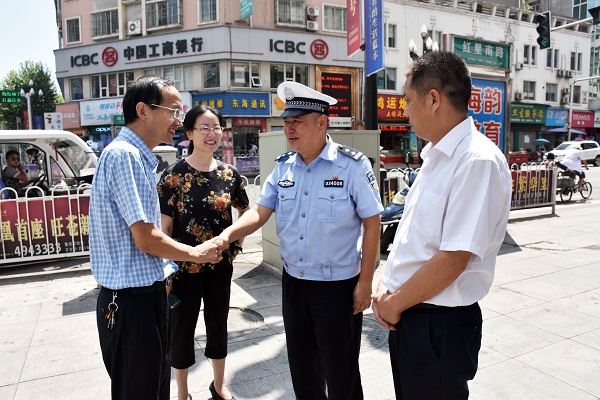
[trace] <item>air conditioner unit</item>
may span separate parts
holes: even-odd
[[[317,21],[307,21],[306,29],[309,31],[317,31],[319,27],[319,25]]]
[[[142,20],[138,19],[136,20],[132,20],[128,21],[127,30],[128,35],[138,35],[142,33],[141,30],[141,21]]]
[[[515,70],[518,71],[522,70],[523,68],[523,63],[516,63],[515,66]]]
[[[565,74],[565,70],[561,70],[563,69],[557,71],[557,76],[559,77],[563,77]]]
[[[568,95],[569,93],[569,88],[565,88],[561,89],[561,95]]]
[[[307,6],[306,11],[306,15],[309,17],[315,17],[319,16],[319,7],[313,6]]]
[[[568,104],[569,102],[569,96],[567,95],[565,95],[561,97],[561,104]]]
[[[523,93],[521,92],[516,92],[515,95],[515,100],[523,100]]]
[[[571,70],[567,71],[566,72],[566,77],[571,78],[573,77],[573,71],[569,71]]]

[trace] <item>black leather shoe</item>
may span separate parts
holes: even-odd
[[[209,386],[210,394],[211,392],[212,399],[217,400],[225,400],[216,390],[214,386],[214,380]],[[232,400],[235,400],[235,397],[232,396]]]

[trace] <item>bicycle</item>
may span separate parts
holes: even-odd
[[[557,179],[557,190],[559,195],[562,202],[567,202],[571,201],[573,193],[578,191],[578,183],[579,179],[576,174],[571,173],[567,172],[559,172],[559,175]],[[583,199],[587,199],[591,196],[592,192],[592,186],[590,182],[587,181],[583,183],[580,193]]]

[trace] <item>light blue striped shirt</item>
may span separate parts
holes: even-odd
[[[155,179],[155,172],[158,162],[151,150],[130,128],[124,127],[116,139],[105,148],[101,155],[97,169],[93,180],[89,216],[89,236],[91,267],[95,278],[100,285],[113,289],[119,289],[152,285],[155,281],[164,279],[162,258],[143,253],[135,245],[130,226],[139,221],[152,223],[160,228],[160,211]]]

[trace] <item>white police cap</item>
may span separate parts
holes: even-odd
[[[329,116],[329,106],[337,103],[336,99],[330,96],[326,95],[306,86],[296,82],[283,82],[278,87],[277,91],[279,99],[286,103],[284,111],[281,115],[280,118],[294,117],[314,112],[323,113]]]

